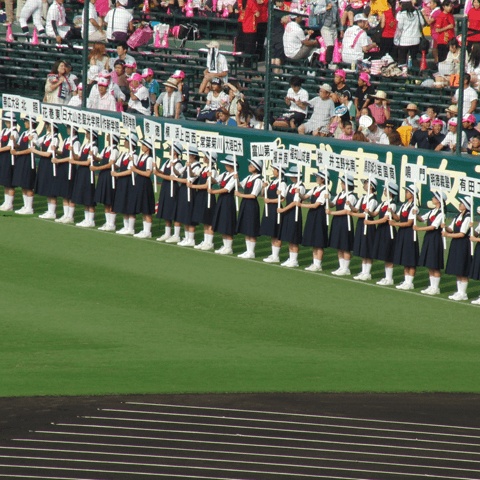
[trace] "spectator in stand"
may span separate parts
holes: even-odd
[[[264,108],[265,107],[261,106],[254,111],[254,116],[251,122],[251,126],[255,129],[264,130],[265,126],[264,121]]]
[[[335,0],[323,0],[317,4],[318,12],[321,28],[321,35],[324,40],[326,48],[326,63],[330,64],[333,58],[334,46],[337,39],[337,31],[339,27],[338,8]],[[315,9],[315,13],[317,13],[317,9]]]
[[[445,150],[454,153],[456,150],[458,119],[455,117],[448,120],[448,132],[444,139],[440,143],[435,149],[437,151]],[[466,152],[468,143],[467,137],[464,131],[462,131],[461,135],[461,139],[460,152]]]
[[[271,63],[276,66],[279,66],[283,64],[286,58],[283,43],[283,37],[286,24],[290,21],[290,17],[287,15],[281,17],[278,15],[273,15],[272,23],[271,46]],[[284,0],[275,0],[275,10],[284,10],[288,9],[283,1]],[[277,74],[281,73],[281,69],[277,68],[273,68],[273,73]]]
[[[105,17],[104,21],[107,25],[107,29],[106,33],[107,39],[123,43],[126,42],[129,33],[133,32],[134,29],[133,24],[133,15],[125,8],[128,4],[128,0],[117,0],[115,8],[111,9]]]
[[[427,24],[430,26],[433,45],[432,46],[432,53],[435,64],[439,63],[438,62],[438,34],[436,29],[438,16],[441,14],[441,9],[439,5],[439,0],[429,0],[429,15],[425,15],[425,10],[424,12],[424,16]]]
[[[240,91],[240,83],[236,80],[230,79],[230,81],[224,85],[224,91],[228,94],[229,98],[229,112],[231,116],[236,116],[237,112],[237,106],[238,102],[244,98],[243,94]]]
[[[97,65],[100,71],[106,69],[110,69],[110,60],[106,53],[106,48],[105,44],[100,42],[96,42],[93,46],[91,51],[88,57],[90,65]]]
[[[45,97],[44,102],[54,104],[65,105],[70,101],[72,87],[66,76],[66,66],[64,61],[58,60],[53,64],[52,71],[48,74],[45,86]]]
[[[190,93],[188,84],[185,80],[185,73],[181,70],[175,70],[173,74],[171,75],[170,80],[175,83],[176,83],[179,94],[180,92],[182,105],[181,106],[181,114],[180,118],[186,114],[188,108],[189,98]]]
[[[114,70],[111,75],[111,79],[112,83],[116,84],[124,95],[125,96],[125,100],[129,99],[129,86],[125,72],[125,67],[124,69],[125,62],[122,60],[117,60],[114,66]],[[123,111],[123,100],[121,103],[117,102],[117,111]]]
[[[363,72],[359,74],[358,82],[358,86],[356,90],[353,98],[357,113],[357,119],[361,114],[362,108],[367,108],[371,101],[371,97],[374,93],[374,89],[370,82],[370,76],[367,72]]]
[[[468,51],[471,51],[472,47],[476,44],[480,44],[480,0],[472,0],[472,8],[468,12],[467,16],[468,20],[467,45]]]
[[[341,140],[353,140],[353,135],[354,135],[352,122],[348,121],[344,121],[341,128],[340,133],[335,135],[335,138],[337,138]]]
[[[97,84],[96,89],[92,89],[89,97],[87,103],[87,107],[102,110],[112,111],[112,112],[116,111],[116,102],[114,96],[108,91],[109,81],[107,78],[99,78]]]
[[[457,39],[454,38],[449,41],[448,46],[448,54],[444,62],[449,63],[454,65],[453,72],[455,74],[460,74],[460,64],[461,50],[460,45]],[[468,53],[467,52],[465,60],[465,64],[468,65],[470,61]]]
[[[144,68],[142,72],[142,77],[144,80],[144,85],[147,89],[149,93],[150,105],[150,112],[153,116],[154,110],[154,106],[158,97],[160,94],[160,86],[158,82],[154,77],[154,73],[152,69],[148,68]]]
[[[444,127],[444,122],[440,119],[436,118],[431,121],[432,129],[429,133],[429,141],[431,150],[436,150],[438,145],[442,142],[446,135],[441,132]],[[443,145],[442,147],[440,150],[443,150]]]
[[[378,125],[384,125],[390,118],[391,113],[389,105],[390,102],[387,98],[387,93],[379,89],[372,97],[375,103],[369,105],[368,107],[370,114]]]
[[[65,39],[71,28],[67,23],[65,9],[63,5],[64,0],[54,0],[48,10],[46,20],[45,28],[45,32],[48,37],[54,37],[57,43],[62,43],[62,40]]]
[[[480,132],[474,128],[476,124],[476,119],[474,115],[472,114],[465,114],[462,119],[462,123],[463,131],[466,135],[467,136],[467,140],[470,141],[473,136],[480,134]]]
[[[341,16],[341,25],[344,27],[344,31],[348,27],[354,25],[354,19],[356,15],[364,13],[365,2],[361,0],[347,0],[347,5],[343,12]]]
[[[343,92],[349,90],[349,89],[346,83],[346,74],[345,70],[341,69],[337,69],[334,74],[334,78],[332,90],[330,97],[333,101],[335,105],[335,107],[339,106],[342,102],[340,97]]]
[[[352,96],[350,91],[348,90],[344,90],[340,95],[341,105],[344,105],[347,109],[347,111],[348,117],[343,118],[344,121],[348,120],[353,122],[356,118],[356,114],[357,112],[353,101],[352,100]]]
[[[125,65],[125,74],[127,78],[127,80],[135,73],[136,73],[137,66],[136,62],[126,62]]]
[[[162,84],[165,86],[165,91],[160,94],[154,105],[154,115],[158,117],[179,119],[182,113],[182,96],[178,89],[177,84],[174,79],[171,78]]]
[[[223,54],[219,53],[220,45],[218,41],[212,40],[206,45],[208,49],[207,60],[207,67],[204,71],[204,76],[199,88],[199,93],[208,93],[211,88],[211,82],[214,78],[219,79],[224,83],[228,82],[228,64],[226,58]]]
[[[274,121],[273,127],[282,127],[284,128],[289,127],[295,130],[305,119],[307,114],[309,94],[302,86],[304,80],[296,75],[290,78],[290,87],[285,98],[285,102],[289,108],[289,111]]]
[[[251,128],[251,121],[254,115],[254,113],[248,103],[247,99],[242,99],[237,102],[236,107],[235,119],[237,126],[245,128]]]
[[[418,114],[418,108],[416,104],[411,103],[410,102],[405,109],[407,113],[407,117],[403,120],[402,125],[403,126],[410,126],[412,129],[414,131],[418,129],[420,125],[419,122],[420,118]],[[430,121],[430,117],[428,117],[429,119]]]
[[[401,10],[397,15],[398,22],[394,42],[398,49],[398,55],[397,59],[399,65],[407,65],[408,56],[411,56],[413,65],[418,68],[417,56],[419,51],[419,46],[421,35],[421,30],[425,24],[425,20],[420,12],[416,10],[411,0],[401,0]]]
[[[438,117],[439,111],[439,110],[437,106],[428,106],[426,109],[425,113],[429,116],[431,120],[431,125],[433,129],[434,124],[434,120],[438,119],[441,123],[442,127],[440,130],[445,136],[446,132],[446,123]],[[455,108],[457,107],[455,106],[451,106]],[[448,109],[444,110],[448,112]],[[438,126],[438,121],[437,124]]]
[[[354,18],[354,25],[350,27],[345,31],[342,43],[342,61],[349,64],[356,64],[358,60],[363,60],[366,53],[378,48],[377,44],[371,41],[366,31],[369,26],[367,17],[363,14],[357,14]]]
[[[478,95],[476,91],[470,86],[471,77],[468,73],[464,75],[463,108],[463,115],[467,114],[474,113],[477,106],[478,100]],[[452,103],[457,104],[459,96],[459,89],[457,89],[452,99]]]
[[[380,47],[380,54],[382,57],[387,54],[388,54],[394,58],[396,57],[394,41],[395,31],[396,33],[397,21],[395,15],[395,0],[388,0],[387,9],[380,14],[380,25],[382,29],[381,37],[382,41]]]
[[[77,87],[77,91],[73,94],[68,103],[68,106],[77,107],[81,107],[82,105],[83,91],[83,87],[81,82]]]
[[[403,144],[399,132],[394,130],[390,134],[386,134],[388,138],[389,144],[389,145],[398,146],[403,146]]]
[[[88,16],[89,20],[88,37],[89,42],[101,42],[106,40],[106,34],[103,29],[103,20],[98,14],[95,5],[98,0],[89,0],[88,5]],[[82,23],[81,30],[81,35],[83,39],[84,34],[83,21]]]
[[[267,33],[268,17],[268,0],[257,0],[257,6],[259,11],[259,15],[256,19],[257,30],[256,35],[256,50],[255,52],[257,56],[259,61],[265,61],[265,41]]]
[[[135,73],[127,80],[130,84],[130,99],[129,99],[127,112],[135,114],[135,113],[143,115],[150,115],[150,103],[148,91],[142,84],[142,77],[139,73]]]
[[[313,112],[309,120],[298,127],[298,133],[303,134],[311,134],[314,136],[318,136],[321,129],[329,126],[332,118],[335,114],[335,106],[333,101],[330,97],[333,88],[328,84],[322,84],[319,89],[319,95],[308,102],[309,105],[313,108]]]
[[[197,116],[197,120],[212,123],[216,123],[216,113],[218,109],[224,107],[228,107],[229,102],[229,98],[227,94],[222,90],[222,81],[218,78],[213,78],[211,81],[211,90],[208,92],[207,97],[206,104],[202,111],[201,110]]]
[[[256,51],[257,29],[257,20],[260,15],[260,9],[257,0],[238,0],[237,7],[239,12],[238,19],[239,26],[236,41],[236,47],[237,51],[249,55],[254,55]],[[250,68],[252,64],[251,58],[244,58],[242,63],[242,57],[240,61],[245,67]]]
[[[289,59],[294,61],[298,60],[302,60],[310,56],[313,51],[318,45],[317,40],[310,38],[313,34],[313,30],[308,30],[305,32],[302,25],[304,24],[303,17],[296,15],[292,13],[290,16],[291,21],[286,25],[283,37],[283,44],[285,56]]]
[[[128,44],[125,42],[120,42],[119,44],[118,42],[116,49],[117,53],[116,57],[110,59],[110,70],[114,69],[115,62],[118,60],[122,60],[125,64],[134,64],[136,63],[135,58],[128,54]]]
[[[449,47],[449,43],[455,36],[455,20],[452,11],[452,5],[450,0],[444,0],[441,6],[442,11],[440,13],[435,23],[435,27],[437,35],[438,58],[438,62],[442,62],[447,58]]]
[[[479,134],[473,136],[467,146],[467,153],[471,154],[472,155],[480,155],[480,133],[477,133]]]
[[[235,119],[231,118],[228,109],[224,107],[223,107],[216,111],[217,124],[219,124],[227,126],[237,126],[237,123]]]
[[[389,145],[389,140],[383,129],[378,126],[372,116],[362,115],[359,120],[359,126],[369,142],[372,143],[385,145]]]
[[[21,9],[19,16],[20,25],[24,34],[29,34],[28,21],[30,17],[33,17],[33,23],[39,35],[44,35],[45,31],[44,26],[42,22],[42,0],[27,0]],[[20,0],[17,4],[20,5]],[[18,14],[18,8],[17,11]]]
[[[414,131],[410,141],[410,146],[415,148],[430,149],[430,133],[429,131],[431,123],[431,118],[427,115],[422,115],[419,119],[420,128]]]
[[[124,111],[122,110],[118,110],[119,105],[123,105],[126,99],[126,96],[117,84],[111,81],[111,74],[106,70],[102,70],[98,75],[97,83],[92,86],[87,102],[87,108],[97,108],[96,106],[101,100],[105,108],[98,108],[112,111]],[[115,109],[111,110],[111,103],[105,98],[103,98],[103,89],[99,88],[101,82],[104,87],[105,85],[107,91],[114,100],[115,104]]]

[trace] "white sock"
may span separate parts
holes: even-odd
[[[431,286],[435,288],[439,288],[441,277],[437,277],[433,276],[429,278],[431,279],[430,280]]]
[[[23,201],[25,209],[26,207],[27,209],[27,195],[22,194]],[[48,203],[47,205],[49,205]]]
[[[350,265],[350,260],[348,260],[344,259],[344,269],[348,270]]]
[[[465,294],[467,293],[468,281],[466,282],[459,282],[459,292],[463,294]]]
[[[390,281],[394,280],[393,279],[393,267],[385,267],[385,278]]]
[[[84,212],[84,217],[85,221],[89,221],[89,217],[88,213],[89,213],[86,209]]]
[[[133,231],[134,231],[135,227],[135,223],[136,219],[135,217],[131,217],[130,219],[129,217],[129,229]]]
[[[233,240],[228,239],[224,239],[223,241],[224,245],[226,248],[230,248],[231,249],[233,244]]]
[[[151,231],[152,223],[150,222],[144,222],[144,231],[147,233],[151,233]]]
[[[179,226],[174,226],[174,236],[180,237],[181,227]]]
[[[124,217],[123,220],[123,224],[125,229],[128,229],[129,227],[129,219],[126,217]]]
[[[275,258],[279,258],[279,254],[280,254],[281,247],[273,246],[272,244],[272,256]]]
[[[33,210],[33,202],[34,198],[33,196],[29,197],[27,195],[26,201],[26,205],[28,209]],[[52,213],[55,213],[55,209],[54,212]]]
[[[313,264],[317,267],[321,267],[322,263],[320,259],[318,259],[314,258],[313,260]]]
[[[409,284],[413,284],[414,277],[410,275],[405,275],[405,282]]]
[[[340,269],[344,269],[345,268],[344,265],[344,260],[343,258],[339,258],[339,267]]]
[[[195,241],[195,231],[191,231],[187,232],[187,239],[191,241]]]
[[[213,243],[214,235],[212,234],[206,234],[205,232],[204,236],[204,240],[208,245],[212,245]]]
[[[47,206],[49,215],[50,214],[55,214],[56,212],[56,204],[54,203],[48,203]],[[28,202],[28,198],[26,201],[26,205]]]
[[[75,206],[69,206],[68,209],[69,212],[68,215],[69,218],[73,218],[74,216],[75,210]]]
[[[289,254],[289,259],[293,262],[297,262],[298,260],[298,252],[294,252],[290,251]]]
[[[89,221],[94,222],[95,212],[88,212]]]
[[[12,208],[13,206],[14,199],[14,195],[9,195],[5,194],[5,203],[7,204],[8,208]]]
[[[165,233],[167,236],[171,236],[171,230],[172,232],[171,226],[166,226],[165,229]]]
[[[69,205],[67,204],[63,204],[63,215],[64,217],[68,217],[69,215]]]
[[[371,272],[372,264],[370,263],[366,263],[364,264],[365,274],[367,274],[367,275],[371,274]]]

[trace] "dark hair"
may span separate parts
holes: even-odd
[[[426,108],[426,109],[430,108],[432,109],[434,113],[438,115],[439,111],[439,110],[438,106],[434,105],[428,105]]]
[[[401,4],[401,10],[402,12],[406,11],[410,17],[411,16],[412,16],[416,10],[412,2],[402,1]]]
[[[289,84],[292,87],[301,87],[304,81],[304,79],[298,76],[295,76],[291,77]]]
[[[367,142],[368,144],[368,140],[366,137],[360,130],[355,131],[352,138],[353,141],[363,142]]]
[[[391,145],[401,146],[403,145],[401,139],[400,134],[396,131],[392,131],[388,136],[390,144]]]
[[[265,111],[264,113],[264,108],[263,106],[259,106],[254,112],[255,119],[258,121],[263,121],[264,119]]]
[[[226,108],[222,107],[218,109],[216,113],[216,118],[219,119],[221,113],[227,116],[230,116],[230,114],[228,110]]]
[[[466,81],[469,85],[471,80],[471,75],[467,73],[465,73],[464,77],[464,81]]]
[[[442,11],[445,7],[449,6],[453,5],[452,4],[450,0],[444,0],[441,4]]]
[[[66,62],[64,60],[60,60],[60,59],[56,61],[52,67],[51,73],[54,74],[58,74],[58,69],[60,65],[61,64],[63,63],[66,67]]]
[[[349,99],[347,100],[351,100],[352,96],[351,92],[349,90],[345,90],[341,92],[340,91],[340,95],[345,96]]]
[[[473,67],[478,67],[480,64],[480,43],[474,43],[472,47],[471,53],[470,56],[470,62]]]
[[[352,126],[352,122],[347,120],[346,120],[342,122],[343,127],[345,128],[347,126]]]
[[[129,49],[127,42],[120,42],[117,44],[117,48],[120,47],[121,47],[126,51],[128,51],[128,47]]]
[[[124,69],[125,67],[125,61],[124,61],[120,59],[114,62],[114,67],[118,65],[121,65]]]
[[[452,38],[448,43],[448,47],[452,47],[453,46],[457,48],[460,46],[458,40],[456,38]]]

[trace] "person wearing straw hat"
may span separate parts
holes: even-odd
[[[448,121],[448,132],[444,139],[440,143],[435,149],[435,151],[442,151],[445,147],[451,152],[455,152],[456,150],[458,120],[456,116]],[[463,153],[467,151],[468,142],[467,137],[464,131],[462,131],[461,136],[461,142],[460,149]]]
[[[287,241],[289,245],[289,258],[280,265],[289,268],[299,267],[298,256],[299,246],[302,242],[302,211],[298,206],[297,199],[305,195],[305,188],[301,180],[297,165],[292,165],[284,176],[292,182],[288,186],[285,192],[285,207],[278,208],[277,212],[282,214],[281,219],[281,224],[279,234],[279,239],[282,243]],[[298,214],[295,212],[298,207]]]
[[[475,247],[474,254],[472,259],[470,272],[469,274],[469,278],[475,280],[480,280],[480,223],[475,229],[470,237],[470,241],[476,245]],[[477,298],[470,303],[476,305],[480,305],[480,297]],[[480,206],[477,209],[477,214],[480,214]],[[470,224],[470,228],[473,228],[473,220]]]
[[[331,96],[332,88],[330,85],[325,83],[319,87],[319,94],[315,97],[306,103],[314,109],[309,120],[298,127],[298,133],[303,134],[311,134],[318,137],[319,131],[322,127],[329,126],[332,118],[335,113],[335,105],[333,101],[330,97]]]
[[[372,259],[379,260],[384,262],[385,273],[385,277],[375,283],[379,285],[389,286],[394,284],[393,277],[393,261],[396,233],[396,229],[389,225],[392,213],[395,213],[396,209],[395,200],[399,193],[398,185],[391,181],[387,181],[384,186],[384,199],[373,213],[372,218],[379,217],[374,220],[369,218],[364,220],[364,224],[368,227],[372,226],[376,226],[375,238],[372,251]]]
[[[418,110],[419,112],[417,105],[413,103],[409,103],[405,109],[407,113],[407,117],[402,122],[401,126],[411,127],[413,131],[413,132],[417,130],[418,129],[420,125],[419,124],[420,117],[418,114]]]
[[[112,185],[112,178],[111,174],[112,168],[115,164],[119,154],[118,145],[120,136],[110,133],[105,140],[105,144],[103,149],[98,156],[93,156],[94,161],[91,170],[99,172],[94,197],[95,203],[104,205],[105,219],[105,224],[97,229],[103,231],[116,231],[115,223],[116,219],[116,214],[112,209],[116,191]]]
[[[171,118],[179,119],[182,112],[182,96],[179,91],[178,93],[177,84],[171,77],[165,82],[163,84],[166,90],[160,94],[154,105],[154,115],[158,117]]]
[[[204,164],[200,169],[195,183],[188,182],[187,186],[195,191],[194,200],[194,205],[192,215],[192,222],[198,224],[203,224],[204,238],[199,244],[195,245],[195,249],[207,251],[213,250],[214,246],[213,242],[214,234],[212,227],[213,216],[216,205],[216,196],[208,193],[208,181],[209,177],[214,181],[217,177],[218,173],[216,164],[217,160],[217,153],[213,151],[203,151],[203,158]]]
[[[329,208],[325,212],[332,217],[329,239],[329,246],[337,250],[337,254],[339,263],[339,268],[331,273],[338,276],[350,275],[350,268],[351,252],[353,248],[354,236],[354,229],[349,215],[351,207],[358,202],[353,192],[354,188],[354,178],[351,174],[347,173],[340,176],[338,180],[340,187],[339,192],[329,204]],[[331,210],[335,206],[336,211]]]
[[[374,177],[369,180],[365,179],[362,181],[365,194],[360,197],[356,205],[352,207],[350,215],[357,218],[356,229],[354,239],[353,254],[362,258],[362,269],[360,273],[352,278],[363,281],[371,280],[371,271],[373,260],[373,251],[375,239],[376,229],[375,225],[365,225],[365,220],[373,216],[378,206],[378,202],[376,198],[377,181]]]
[[[279,165],[272,165],[272,178],[269,183],[265,182],[263,185],[264,190],[262,193],[264,197],[264,210],[260,228],[260,235],[271,237],[271,244],[272,254],[262,260],[267,263],[280,263],[280,251],[282,243],[279,239],[280,224],[279,219],[280,216],[277,212],[277,207],[279,202],[279,198],[285,198],[287,186],[284,180],[280,181],[280,172],[283,178],[286,172],[285,168]]]
[[[236,229],[236,210],[234,197],[234,193],[237,182],[235,175],[235,163],[238,170],[238,163],[233,155],[227,155],[224,160],[219,161],[225,166],[225,172],[221,173],[214,181],[213,177],[211,182],[217,184],[219,188],[209,188],[207,193],[217,195],[218,197],[212,222],[212,230],[221,234],[223,241],[223,246],[215,251],[216,254],[225,255],[233,254],[233,239]]]
[[[154,174],[162,179],[162,184],[159,197],[156,217],[165,221],[165,233],[160,237],[156,241],[165,241],[173,239],[170,243],[177,243],[181,241],[180,237],[181,223],[174,222],[177,198],[179,185],[176,181],[177,176],[175,167],[176,163],[180,163],[176,168],[180,168],[181,162],[184,151],[183,146],[180,142],[174,142],[171,151],[174,154],[164,162],[160,169],[154,168]],[[172,236],[172,223],[174,223],[174,231]]]
[[[199,159],[200,155],[196,145],[189,145],[187,149],[187,160],[184,166],[177,169],[179,174],[178,179],[179,187],[176,205],[175,218],[176,222],[184,225],[185,235],[184,239],[177,243],[179,246],[190,247],[195,247],[195,228],[198,223],[193,221],[193,211],[195,203],[195,199],[196,191],[189,188],[188,185],[194,184],[197,180],[201,167]]]
[[[250,259],[255,258],[255,249],[257,238],[260,233],[260,210],[258,200],[258,196],[262,190],[262,178],[261,173],[263,169],[263,160],[256,160],[250,159],[248,168],[249,175],[239,183],[240,191],[236,191],[235,195],[242,199],[237,220],[236,233],[245,235],[246,251],[238,256],[239,258]]]
[[[405,201],[399,209],[398,214],[391,212],[392,219],[388,223],[393,227],[398,228],[398,233],[396,238],[393,263],[404,267],[404,282],[396,286],[397,289],[404,290],[411,290],[415,288],[413,282],[419,257],[419,248],[418,241],[415,241],[413,227],[416,214],[413,210],[414,202],[414,196],[418,196],[418,189],[414,184],[404,187],[405,193]]]
[[[385,125],[386,121],[390,119],[391,113],[389,105],[390,102],[387,98],[387,93],[381,90],[377,90],[377,92],[371,97],[374,99],[374,103],[369,105],[368,107],[370,114],[378,125]]]
[[[431,120],[429,116],[424,114],[419,118],[418,122],[420,129],[415,130],[412,135],[410,140],[409,145],[415,147],[415,148],[430,149],[430,130]]]
[[[457,292],[449,296],[448,298],[455,301],[463,301],[468,299],[467,290],[472,258],[470,248],[469,230],[471,221],[471,202],[469,197],[460,197],[458,207],[459,214],[454,218],[447,228],[444,222],[441,226],[443,230],[441,235],[451,239],[447,262],[445,269],[445,274],[455,275],[457,278]]]
[[[12,184],[13,170],[11,154],[11,150],[18,140],[18,132],[16,128],[16,119],[15,114],[4,109],[2,113],[2,122],[4,123],[4,127],[1,132],[0,145],[0,185],[4,187],[4,202],[0,207],[0,211],[9,211],[13,210],[14,195],[15,191]]]
[[[329,175],[328,170],[319,170],[315,175],[317,185],[311,189],[304,195],[300,196],[300,202],[297,202],[299,207],[308,209],[308,212],[303,234],[302,246],[313,248],[313,257],[312,264],[304,270],[315,272],[322,271],[322,262],[324,253],[324,249],[328,246],[328,227],[326,219],[325,206],[328,205],[330,195],[328,188]],[[307,199],[311,200],[308,204],[302,201]]]
[[[36,172],[36,168],[35,163],[31,161],[33,157],[30,145],[36,142],[38,137],[36,130],[38,123],[37,117],[33,115],[24,117],[24,123],[25,129],[14,143],[12,147],[11,153],[14,157],[15,166],[13,171],[12,180],[12,187],[21,187],[24,205],[23,208],[27,209],[33,209],[33,198],[34,194],[33,189],[35,184]]]
[[[420,292],[427,295],[436,295],[440,294],[440,287],[441,271],[444,267],[444,251],[442,241],[442,230],[440,227],[444,221],[444,217],[442,211],[442,203],[445,210],[447,197],[444,192],[436,191],[432,191],[432,202],[435,207],[422,216],[417,213],[417,221],[426,223],[426,226],[413,225],[413,229],[418,232],[421,231],[425,232],[421,251],[419,259],[418,266],[423,266],[428,268],[429,274],[430,286]]]

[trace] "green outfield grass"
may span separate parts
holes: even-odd
[[[442,297],[430,298],[418,293],[428,282],[425,269],[419,269],[413,293],[374,285],[384,274],[380,261],[373,266],[374,281],[364,283],[330,275],[337,266],[335,251],[327,251],[323,273],[308,273],[302,269],[285,269],[260,261],[271,252],[267,238],[258,243],[257,260],[244,260],[133,238],[57,224],[34,217],[0,216],[2,259],[0,306],[0,396],[204,392],[340,391],[413,392],[421,391],[480,392],[478,373],[480,369],[480,309],[467,303],[454,303],[446,298],[456,288],[453,276],[442,278]],[[309,265],[312,251],[302,248],[300,256],[301,267]],[[479,295],[480,283],[470,282],[469,296]],[[235,254],[245,250],[242,238],[235,238]],[[358,272],[360,259],[353,259],[352,272]],[[395,281],[401,281],[402,268],[395,268]],[[153,236],[161,233],[156,219]],[[38,214],[44,211],[36,200]]]

